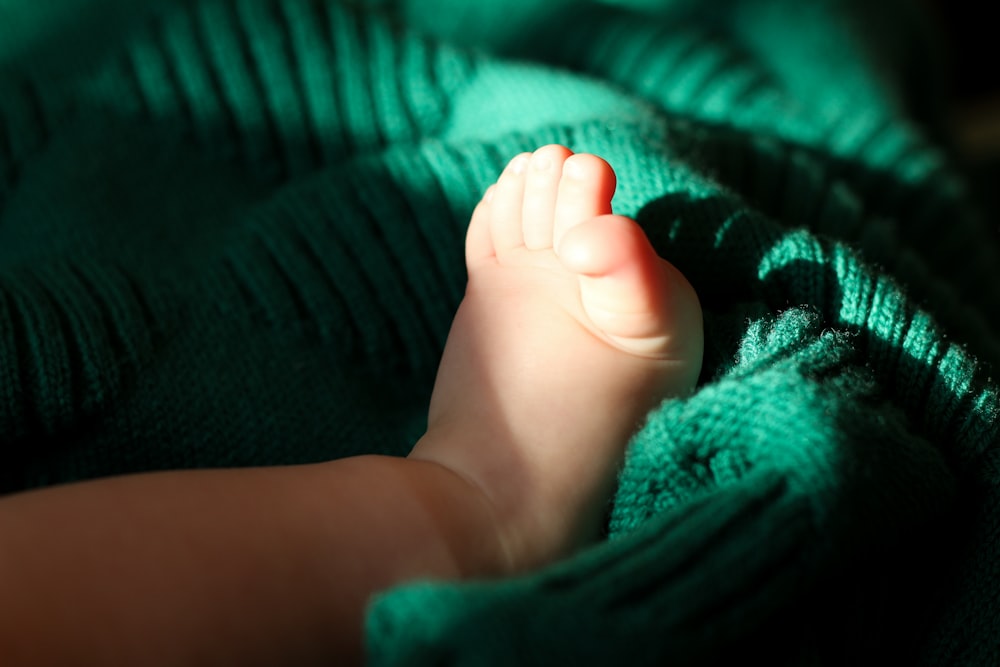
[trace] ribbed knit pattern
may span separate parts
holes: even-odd
[[[554,141],[604,156],[619,173],[615,210],[638,218],[658,251],[688,275],[705,310],[706,360],[696,393],[658,405],[630,445],[602,544],[532,575],[500,582],[417,583],[379,594],[368,611],[367,642],[373,665],[727,664],[995,664],[1000,662],[1000,391],[989,369],[1000,360],[1000,247],[942,146],[934,64],[912,2],[749,0],[492,1],[436,0],[184,0],[137,3],[103,0],[13,10],[0,0],[0,491],[142,470],[296,463],[374,452],[404,456],[422,432],[439,354],[464,287],[463,238],[470,211],[511,155]]]

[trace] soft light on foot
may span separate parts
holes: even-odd
[[[432,397],[428,433],[410,456],[438,461],[473,481],[493,503],[514,570],[546,562],[597,536],[625,446],[647,412],[662,399],[691,392],[700,370],[702,347],[701,312],[693,289],[674,267],[658,256],[635,220],[612,214],[611,201],[616,185],[613,169],[601,158],[554,145],[516,156],[474,210],[465,244],[470,282],[450,332]]]

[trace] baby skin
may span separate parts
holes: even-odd
[[[702,338],[700,308],[692,287],[672,265],[658,257],[635,220],[610,214],[616,182],[613,170],[603,159],[553,145],[514,158],[474,211],[466,239],[467,291],[452,325],[431,401],[428,432],[410,457],[436,461],[466,477],[486,495],[495,512],[510,570],[519,570],[548,562],[597,537],[626,442],[655,403],[665,397],[690,392],[700,371]]]
[[[0,662],[6,665],[112,664],[173,665],[353,664],[362,661],[364,609],[373,593],[415,578],[457,579],[507,576],[549,563],[596,539],[627,441],[657,401],[692,390],[700,369],[702,342],[700,307],[692,288],[676,269],[658,257],[635,221],[610,213],[616,177],[603,159],[552,145],[514,158],[474,211],[465,243],[469,282],[448,339],[431,400],[427,431],[408,457],[360,456],[311,465],[225,470],[172,471],[122,476],[22,493],[0,499]]]

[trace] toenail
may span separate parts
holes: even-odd
[[[532,160],[532,164],[533,168],[537,171],[543,171],[547,170],[551,167],[552,163],[551,159],[547,156],[543,155],[535,155]]]
[[[583,167],[571,158],[564,163],[563,172],[566,176],[572,179],[579,180],[584,177],[584,172]]]

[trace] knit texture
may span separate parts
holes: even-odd
[[[601,2],[512,0],[185,0],[30,3],[0,0],[0,492],[140,470],[298,463],[368,453],[404,455],[422,433],[437,361],[464,286],[463,237],[471,209],[511,156],[554,141],[606,157],[620,176],[615,211],[638,218],[659,253],[680,268],[697,290],[705,312],[706,360],[696,393],[661,403],[631,442],[602,543],[532,575],[498,582],[414,583],[376,597],[366,619],[369,656],[376,665],[857,664],[979,665],[1000,663],[1000,394],[989,369],[1000,360],[1000,251],[995,230],[975,207],[946,150],[936,64],[916,2],[623,0]]]

